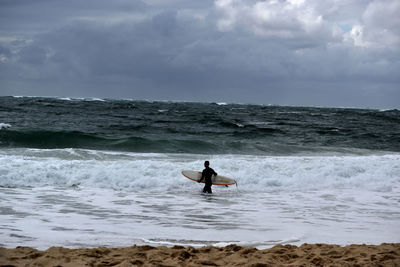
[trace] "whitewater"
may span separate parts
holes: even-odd
[[[286,156],[214,155],[138,153],[101,151],[76,149],[5,149],[0,152],[1,246],[14,247],[22,244],[43,249],[53,246],[77,247],[116,246],[128,246],[134,244],[167,245],[189,245],[194,246],[235,244],[264,248],[278,244],[329,243],[336,244],[398,242],[400,235],[400,194],[399,179],[400,175],[399,154],[351,156]],[[212,167],[220,173],[235,178],[238,182],[238,187],[213,187],[214,195],[201,194],[202,186],[186,179],[179,173],[183,169],[201,170],[204,158],[210,160]]]

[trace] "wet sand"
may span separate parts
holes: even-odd
[[[298,247],[291,245],[278,245],[269,249],[260,250],[253,248],[245,248],[233,245],[220,248],[211,246],[200,248],[178,246],[170,247],[135,246],[123,248],[110,248],[102,247],[89,249],[85,248],[79,249],[71,249],[60,247],[52,247],[44,251],[40,251],[29,247],[19,247],[12,249],[0,248],[0,266],[78,266],[251,266],[255,267],[268,266],[400,266],[400,243],[385,243],[380,245],[352,245],[344,246],[321,244],[304,244]]]

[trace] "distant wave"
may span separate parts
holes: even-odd
[[[101,98],[96,98],[92,97],[94,98],[84,98],[85,101],[97,101],[104,102],[107,101]]]
[[[54,100],[62,100],[69,101],[73,100],[90,101],[98,101],[105,102],[106,100],[102,98],[94,97],[62,97],[44,96],[12,96],[10,97],[17,98],[31,98],[41,100],[39,99]],[[131,99],[130,99],[131,101],[133,100]]]
[[[303,154],[333,154],[337,153],[342,154],[370,154],[375,152],[373,150],[339,147],[316,147],[276,143],[260,142],[251,140],[252,134],[251,129],[246,132],[238,131],[233,131],[230,135],[245,141],[229,140],[214,138],[183,138],[179,139],[171,138],[161,138],[138,136],[133,136],[109,137],[95,133],[85,133],[77,131],[22,131],[12,130],[11,125],[7,124],[0,125],[0,143],[0,147],[7,148],[32,148],[47,149],[74,148],[117,151],[141,152],[146,153],[183,153],[206,154],[259,154],[280,155]],[[265,128],[261,132],[266,136],[268,135],[281,134],[281,130]],[[233,124],[229,127],[243,128],[243,126]],[[260,133],[260,129],[254,128],[255,135]],[[365,138],[375,138],[375,136],[368,136]],[[117,130],[123,126],[117,126]]]
[[[142,152],[180,153],[219,153],[229,151],[234,152],[235,148],[235,144],[223,144],[219,145],[210,141],[193,139],[189,140],[163,139],[153,139],[142,137],[135,137],[135,136],[116,138],[108,138],[102,137],[96,134],[91,134],[74,131],[69,132],[65,131],[5,131],[0,133],[0,146],[7,147],[24,147],[48,149],[63,148],[81,148],[107,150],[123,151]]]
[[[10,124],[4,123],[0,123],[0,130],[3,129],[9,128],[12,126]]]
[[[315,108],[207,103],[160,101],[136,101],[93,98],[77,99],[69,97],[59,98],[30,98],[0,97],[0,147],[19,147],[52,149],[57,148],[79,148],[105,150],[157,153],[239,154],[289,155],[309,153],[341,152],[358,154],[360,150],[366,150],[395,152],[400,150],[400,111],[396,110],[381,111],[362,109]]]

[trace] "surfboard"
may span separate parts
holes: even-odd
[[[229,186],[230,185],[237,184],[235,179],[230,178],[225,176],[217,175],[218,176],[213,175],[211,179],[212,179],[212,184],[215,185]],[[201,177],[202,173],[202,172],[190,170],[183,170],[182,173],[183,176],[193,181],[198,182]],[[205,183],[204,179],[201,183]]]

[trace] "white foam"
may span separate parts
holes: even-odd
[[[88,101],[96,101],[105,102],[106,100],[100,98],[96,98],[94,97],[92,98],[86,98],[83,100]]]
[[[330,243],[345,245],[349,243],[366,243],[399,242],[400,155],[341,156],[279,157],[232,155],[147,154],[71,149],[0,149],[0,198],[5,212],[2,216],[2,230],[0,234],[0,245],[8,247],[23,245],[44,249],[51,246],[82,247],[111,246],[128,246],[134,244],[202,246],[207,245],[222,246],[233,244],[250,247],[266,248],[277,244]],[[202,186],[183,177],[179,172],[183,169],[202,169],[204,160],[210,160],[212,166],[217,172],[238,179],[239,187],[213,187],[214,195],[201,194]]]
[[[261,249],[270,247],[275,245],[282,244],[280,245],[289,244],[293,244],[301,241],[301,238],[289,238],[291,239],[279,240],[258,241],[238,241],[224,242],[220,242],[213,244],[214,246],[219,247],[224,247],[230,245],[236,245],[244,247],[256,247]]]
[[[181,170],[185,169],[202,170],[204,160],[210,160],[213,168],[220,174],[236,179],[240,189],[259,190],[278,187],[306,189],[347,188],[366,188],[384,190],[390,190],[394,187],[398,187],[400,180],[400,155],[338,156],[301,156],[281,157],[234,155],[217,155],[211,156],[180,154],[151,154],[112,152],[104,152],[91,150],[71,149],[46,150],[36,149],[20,149],[18,150],[6,150],[0,151],[0,186],[9,186],[13,187],[26,186],[39,187],[47,185],[54,186],[70,186],[78,184],[82,186],[115,189],[186,187],[194,184],[181,175]]]
[[[382,112],[393,111],[397,112],[400,110],[395,108],[393,109],[381,109],[378,111]]]
[[[6,129],[11,127],[11,125],[6,123],[0,123],[0,131],[2,129]]]

